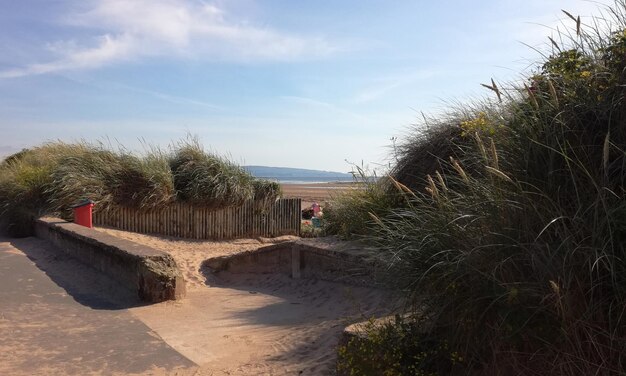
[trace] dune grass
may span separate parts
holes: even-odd
[[[225,159],[205,152],[196,140],[188,139],[176,145],[170,163],[176,189],[180,199],[196,204],[208,204],[212,206],[225,206],[242,204],[245,200],[254,198],[254,193],[253,177],[240,167]]]
[[[105,210],[117,206],[147,209],[158,207],[177,200],[214,208],[237,205],[248,199],[272,201],[280,196],[280,186],[274,183],[256,179],[240,167],[225,158],[204,151],[199,142],[191,137],[172,145],[167,152],[154,147],[139,156],[120,148],[116,150],[99,143],[78,142],[74,143],[52,142],[14,154],[0,163],[0,228],[16,236],[29,235],[32,231],[32,219],[43,214],[58,215],[65,218],[71,218],[71,206],[83,199],[90,199],[96,202],[96,210]]]
[[[398,162],[385,188],[388,195],[402,195],[404,200],[381,200],[385,209],[374,211],[358,195],[341,199],[340,210],[330,217],[336,229],[351,225],[353,218],[367,218],[355,234],[377,246],[381,263],[387,266],[387,283],[406,292],[413,316],[411,330],[404,325],[387,326],[371,333],[374,338],[383,338],[384,345],[372,351],[377,354],[365,358],[358,348],[349,360],[353,374],[367,374],[372,366],[385,374],[615,375],[624,374],[626,339],[626,197],[624,187],[626,163],[626,5],[619,1],[609,11],[613,21],[611,30],[587,29],[573,16],[571,38],[566,38],[522,84],[499,87],[494,83],[489,85],[497,99],[455,110],[448,116],[423,124],[398,149]],[[426,343],[446,351],[423,352]],[[395,363],[379,361],[388,358],[402,360]],[[405,354],[399,359],[388,352]],[[378,192],[367,199],[377,200]],[[399,340],[410,335],[412,341]]]

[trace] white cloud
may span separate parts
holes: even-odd
[[[96,68],[110,63],[127,59],[131,57],[135,42],[132,38],[127,35],[112,36],[107,34],[98,38],[97,45],[91,48],[75,49],[73,48],[61,58],[52,62],[31,64],[23,68],[17,68],[0,72],[0,78],[10,78],[73,69]]]
[[[247,62],[268,61],[289,61],[298,59],[323,57],[337,51],[337,46],[322,37],[293,35],[289,33],[252,25],[213,5],[190,0],[95,0],[88,3],[89,9],[72,13],[61,19],[65,25],[99,35],[93,40],[63,40],[50,42],[47,49],[58,57],[54,60],[0,72],[0,79],[75,69],[90,69],[125,61],[149,58],[174,58]]]

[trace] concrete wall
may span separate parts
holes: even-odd
[[[215,272],[226,271],[233,273],[280,273],[292,276],[294,278],[310,278],[350,284],[370,286],[375,285],[375,263],[371,262],[361,248],[345,242],[326,243],[322,240],[305,239],[293,242],[289,242],[268,246],[260,249],[206,260],[204,264]]]
[[[181,273],[174,260],[169,254],[135,243],[55,218],[42,218],[35,221],[35,232],[38,237],[49,241],[63,251],[90,266],[100,271],[136,292],[141,300],[148,302],[158,302],[179,299],[185,295],[185,283]]]
[[[217,257],[205,260],[202,265],[207,266],[215,272],[228,271],[232,273],[274,273],[291,274],[291,249],[293,242],[272,245],[251,251],[247,251],[231,255]]]

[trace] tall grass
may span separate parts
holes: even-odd
[[[396,193],[405,197],[402,203],[364,222],[371,235],[367,239],[377,246],[381,262],[388,266],[388,283],[406,291],[417,324],[427,323],[413,341],[434,340],[448,350],[429,357],[405,357],[416,374],[593,375],[619,375],[625,373],[626,323],[626,193],[623,186],[626,166],[626,32],[625,3],[617,2],[612,10],[614,28],[607,32],[597,29],[586,32],[574,16],[571,40],[555,46],[552,55],[521,85],[504,88],[492,87],[503,101],[457,110],[425,133],[410,138],[401,148],[395,175]],[[367,210],[353,204],[352,209],[364,215]],[[352,221],[338,216],[336,226]],[[445,147],[428,146],[430,140]],[[390,374],[398,367],[389,363]],[[457,359],[453,367],[449,358]],[[399,351],[412,351],[408,346]]]
[[[174,181],[178,196],[182,200],[202,205],[220,206],[237,205],[247,200],[254,198],[254,178],[247,172],[239,166],[216,155],[206,153],[196,139],[187,139],[176,145],[170,162],[171,169],[174,176]]]
[[[121,154],[120,159],[120,167],[111,181],[111,191],[115,204],[120,206],[144,208],[157,207],[168,204],[176,199],[176,193],[174,179],[169,166],[169,158],[166,153],[156,148],[153,148],[142,158],[129,154]]]
[[[31,234],[33,218],[45,214],[58,215],[65,218],[71,218],[71,206],[83,199],[90,199],[96,202],[96,210],[105,210],[117,206],[145,209],[163,206],[177,199],[208,207],[219,207],[237,205],[248,199],[274,201],[280,194],[280,185],[256,179],[240,167],[224,158],[205,152],[197,140],[187,139],[173,145],[168,152],[152,147],[143,155],[136,155],[123,149],[115,150],[98,143],[79,142],[75,143],[52,142],[14,154],[0,163],[0,228],[18,237]]]
[[[360,238],[371,232],[371,227],[375,224],[373,216],[386,216],[392,208],[397,207],[402,204],[402,195],[394,190],[392,180],[385,176],[379,178],[370,172],[359,166],[354,166],[353,173],[355,187],[346,194],[333,195],[330,205],[326,207],[324,214],[325,221],[325,232],[339,235],[345,238]]]

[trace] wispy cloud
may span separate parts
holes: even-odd
[[[67,70],[96,68],[115,63],[150,58],[171,58],[246,62],[269,61],[288,61],[306,58],[318,58],[337,52],[338,46],[323,37],[297,35],[251,24],[234,14],[230,14],[214,5],[192,0],[92,0],[85,11],[85,2],[77,3],[81,9],[61,18],[62,23],[90,34],[97,34],[97,38],[53,41],[48,46],[48,50],[58,57],[51,61],[35,63],[22,67],[0,72],[0,79]]]
[[[370,122],[371,120],[364,116],[359,114],[342,108],[327,102],[322,101],[310,98],[297,96],[282,96],[281,98],[285,100],[304,105],[314,107],[321,108],[335,113],[344,115],[356,120],[363,122]]]
[[[79,49],[68,51],[62,54],[63,56],[57,60],[45,63],[35,63],[22,68],[17,68],[0,72],[0,78],[10,78],[54,72],[73,69],[83,69],[100,67],[109,63],[121,61],[132,57],[135,42],[126,35],[116,36],[107,35],[98,38],[97,45],[94,47]]]
[[[127,90],[151,96],[162,100],[168,102],[176,104],[191,105],[203,107],[214,110],[224,110],[225,108],[208,102],[191,98],[168,94],[159,91],[149,90],[137,87],[127,85],[119,83],[115,83],[114,86]]]
[[[372,101],[382,97],[386,94],[398,88],[415,83],[417,81],[431,78],[439,73],[433,70],[423,70],[413,73],[395,77],[383,78],[379,80],[374,84],[359,92],[355,95],[352,101],[355,103],[364,103]]]

